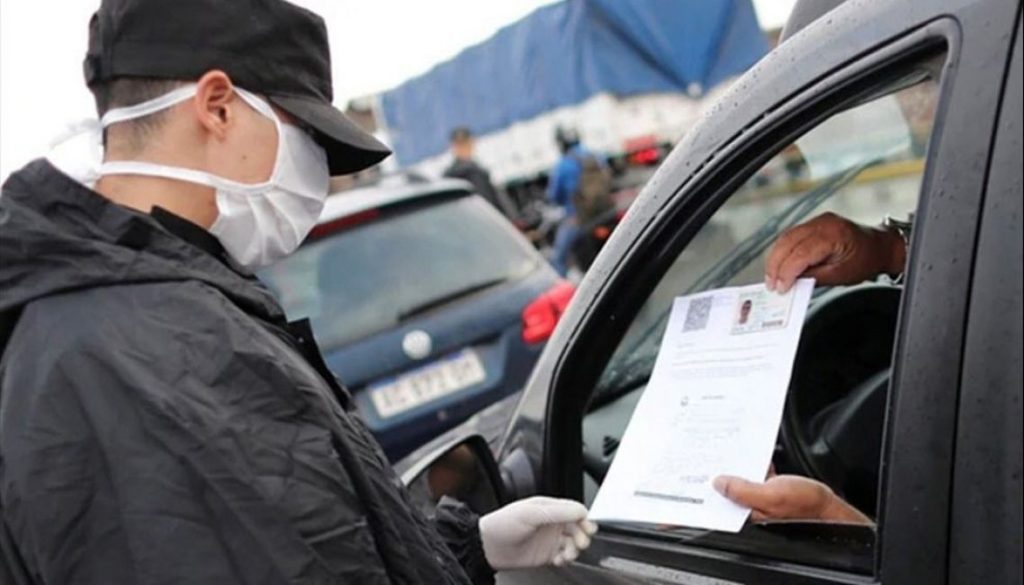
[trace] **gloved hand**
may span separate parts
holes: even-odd
[[[560,566],[576,559],[579,553],[590,545],[590,538],[597,530],[596,524],[586,520],[587,508],[576,501],[544,497],[532,497],[508,505],[481,518],[478,525],[487,562],[496,570],[537,567],[552,564]]]

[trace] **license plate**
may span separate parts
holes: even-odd
[[[473,350],[466,350],[400,376],[392,380],[369,387],[370,397],[379,415],[383,418],[389,418],[481,382],[485,379],[486,373],[480,359]]]

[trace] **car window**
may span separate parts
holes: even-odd
[[[523,277],[535,269],[539,261],[524,242],[520,241],[502,218],[476,195],[434,201],[397,211],[383,212],[375,219],[316,240],[300,248],[296,253],[263,271],[260,276],[277,295],[290,319],[309,317],[318,342],[326,351],[399,325],[403,321],[472,293]]]
[[[924,167],[924,156],[935,112],[938,85],[933,81],[927,81],[856,107],[826,121],[767,162],[710,219],[678,257],[641,308],[609,362],[598,383],[597,398],[599,403],[627,390],[649,377],[674,297],[720,287],[755,283],[763,280],[764,259],[774,240],[786,229],[829,211],[865,225],[879,225],[887,215],[905,219],[916,209]],[[850,134],[849,129],[866,123],[866,129]]]
[[[714,288],[763,282],[765,257],[781,232],[829,211],[864,225],[880,225],[887,216],[906,220],[915,217],[938,96],[938,84],[921,73],[833,115],[775,154],[725,201],[682,250],[640,308],[603,369],[583,422],[585,500],[592,501],[652,370],[674,298]],[[795,365],[790,400],[797,381],[819,389],[786,406],[801,411],[793,436],[831,428],[829,417],[849,407],[853,395],[864,402],[874,401],[847,430],[853,462],[847,469],[832,470],[814,478],[830,483],[871,518],[876,510],[881,431],[901,288],[898,282],[883,276],[872,284],[816,289],[811,307],[843,307],[836,325],[819,341],[809,342],[807,325],[802,343],[817,344],[818,354]],[[793,560],[868,573],[873,567],[871,543],[851,546],[851,557],[813,548],[778,553]],[[780,441],[773,460],[777,474],[809,475],[826,466],[800,455],[787,453],[787,441]],[[850,540],[825,527],[800,533],[827,548]],[[634,525],[623,528],[652,534],[688,530]],[[743,530],[739,538],[763,538],[771,524]],[[686,536],[716,539],[716,533],[689,531]]]

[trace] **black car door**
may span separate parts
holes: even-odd
[[[585,436],[600,386],[633,333],[630,327],[672,294],[743,282],[756,274],[758,255],[741,256],[728,240],[739,229],[745,249],[763,252],[764,244],[720,214],[743,215],[739,208],[780,214],[778,207],[765,206],[777,195],[760,190],[791,146],[849,112],[895,100],[907,122],[909,137],[904,155],[894,158],[880,151],[827,181],[811,181],[808,193],[821,201],[800,198],[785,210],[859,209],[854,196],[833,198],[835,192],[855,193],[861,184],[884,173],[904,173],[915,182],[913,208],[916,219],[894,343],[876,529],[746,529],[738,535],[624,526],[604,526],[592,549],[573,568],[508,576],[508,583],[864,583],[946,583],[955,427],[970,278],[987,165],[1017,4],[1008,2],[850,2],[781,46],[735,85],[705,122],[691,131],[657,174],[584,283],[520,405],[519,421],[509,432],[504,451],[521,448],[537,457],[542,491],[587,500],[597,485],[588,478]],[[919,132],[912,112],[922,84],[931,84],[933,103]],[[689,259],[702,256],[697,244],[724,249],[720,264],[697,265],[703,277],[697,278]],[[605,435],[604,454],[614,454],[615,436]],[[629,399],[624,393],[599,402],[615,405]],[[538,421],[544,421],[542,442],[534,443]],[[872,132],[870,128],[853,128],[852,137]],[[868,156],[873,147],[857,145]]]
[[[1024,315],[1021,308],[1024,295],[1024,237],[1021,232],[1024,209],[1022,146],[1022,37],[1019,22],[989,175],[971,294],[956,437],[955,470],[950,528],[950,584],[963,585],[983,583],[1021,583],[1024,578],[1022,567],[1022,544],[1024,528],[1022,480],[1022,411],[1024,384],[1022,377]]]

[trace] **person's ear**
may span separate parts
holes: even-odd
[[[207,131],[219,140],[223,140],[226,136],[229,128],[235,119],[233,109],[237,104],[237,96],[234,91],[233,83],[227,74],[219,70],[211,70],[203,75],[197,83],[197,92],[194,98],[194,104],[198,122]]]

